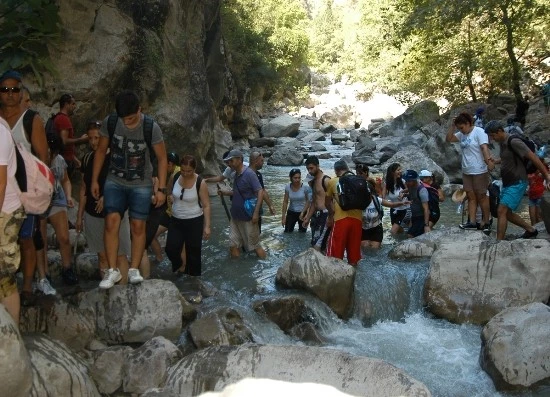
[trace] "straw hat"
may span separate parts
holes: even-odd
[[[461,188],[459,188],[453,193],[452,197],[452,201],[456,203],[462,203],[464,199],[465,199],[467,195],[465,191]]]

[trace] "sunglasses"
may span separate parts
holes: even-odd
[[[0,87],[0,93],[7,93],[11,91],[13,93],[20,93],[21,89],[20,87],[9,87],[4,86]]]
[[[181,191],[180,200],[183,200],[183,197],[185,188],[182,187]]]

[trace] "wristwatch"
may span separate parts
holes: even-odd
[[[163,193],[165,196],[167,193],[167,188],[165,187],[163,188],[158,188],[157,191]]]
[[[429,227],[429,223],[425,223],[424,225],[425,227]]]

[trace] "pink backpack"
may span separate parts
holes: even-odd
[[[17,170],[15,176],[20,192],[20,200],[27,214],[41,215],[47,211],[51,202],[54,190],[55,178],[50,168],[35,156],[26,150],[24,146],[14,142],[17,162]]]

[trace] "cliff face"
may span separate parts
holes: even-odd
[[[199,160],[199,171],[215,172],[217,158],[231,142],[231,134],[223,128],[218,114],[236,101],[236,96],[230,88],[232,84],[225,59],[221,34],[220,7],[221,0],[122,0],[98,2],[91,0],[59,0],[59,6],[63,29],[61,42],[50,48],[53,62],[59,73],[58,77],[46,76],[44,88],[37,95],[38,102],[52,104],[64,91],[73,93],[79,106],[73,119],[80,134],[88,118],[101,118],[113,110],[114,97],[122,89],[127,88],[136,90],[142,99],[142,111],[153,116],[162,127],[168,149],[183,154],[194,154]],[[54,107],[38,106],[43,116],[58,109]]]

